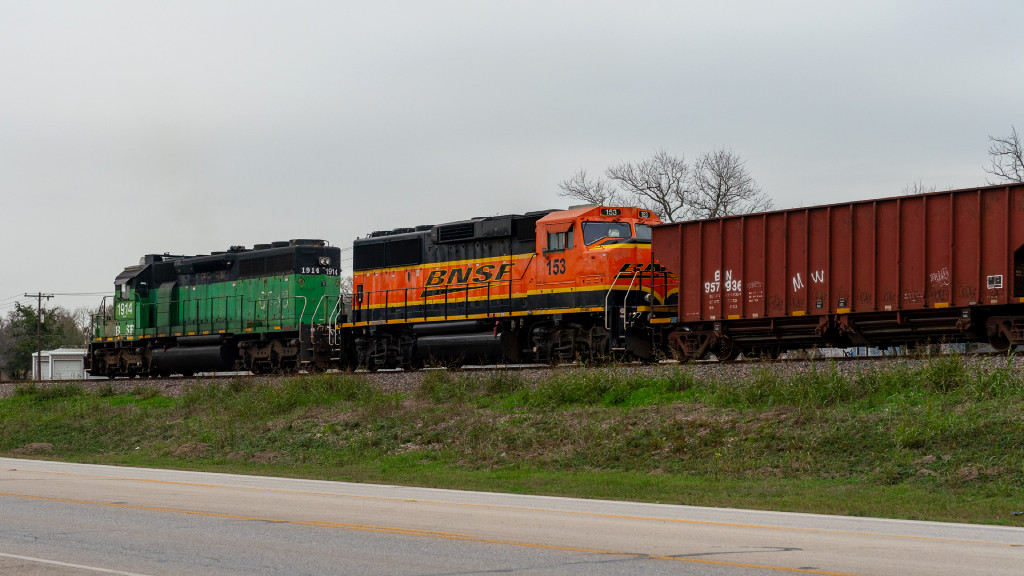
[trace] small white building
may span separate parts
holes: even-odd
[[[32,353],[32,367],[33,379],[50,380],[82,380],[88,377],[84,369],[85,349],[76,349],[63,348],[54,350],[42,352],[41,361],[37,362],[37,353]],[[41,370],[42,378],[38,377]]]

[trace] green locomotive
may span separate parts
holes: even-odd
[[[86,367],[91,375],[114,377],[150,376],[236,370],[258,373],[326,369],[332,363],[330,342],[318,341],[316,328],[334,324],[339,313],[340,275],[340,250],[321,240],[293,240],[245,248],[233,245],[228,251],[199,256],[145,255],[137,266],[129,266],[115,278],[115,295],[105,298],[93,324],[93,333],[86,359]]]

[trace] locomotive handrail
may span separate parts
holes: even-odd
[[[345,294],[340,296],[338,306],[339,312],[336,321],[340,320],[342,315],[344,314],[347,320],[350,316],[354,317],[356,310],[356,295],[353,293],[349,293],[346,300]]]
[[[310,324],[313,328],[310,332],[311,343],[315,342],[317,333],[316,326],[323,326],[328,328],[328,344],[333,345],[336,343],[334,337],[335,329],[333,328],[331,318],[338,309],[343,296],[339,294],[339,300],[333,309],[328,309],[330,306],[330,295],[324,294],[319,299],[316,306],[312,312],[310,319]],[[324,320],[319,325],[316,321],[317,314],[322,304],[324,307]]]
[[[308,306],[308,298],[305,296],[291,296],[296,299],[302,298],[303,306],[297,320],[298,325],[301,326],[303,322],[305,311]],[[313,325],[313,318],[311,315],[310,320],[310,324]],[[284,319],[284,314],[282,314],[282,319]],[[294,316],[292,320],[295,320]]]
[[[172,331],[175,326],[183,332],[197,333],[233,330],[230,310],[237,301],[237,329],[244,329],[247,323],[250,328],[270,327],[272,316],[283,325],[288,322],[302,324],[309,302],[307,296],[290,296],[252,301],[252,310],[247,310],[245,295],[228,295],[194,299],[175,299],[167,302],[179,312],[163,319],[159,310],[153,315],[153,310],[159,308],[158,303],[136,302],[131,317],[122,319],[136,329],[128,336],[157,336],[161,327]],[[125,336],[116,332],[118,321],[113,311],[107,311],[106,306],[109,296],[104,296],[98,311],[91,315],[91,332],[94,338]],[[302,303],[302,307],[286,305],[288,301]],[[219,302],[223,302],[223,309],[218,313]],[[258,309],[262,303],[264,309],[261,314]]]
[[[318,311],[320,307],[326,300],[328,306],[330,297],[326,293],[319,298],[317,305],[314,309],[311,316],[310,320],[310,324],[316,326],[316,316]],[[323,324],[329,324],[330,320],[329,321],[330,313],[325,305],[325,312],[324,320]]]
[[[330,313],[329,317],[325,319],[329,324],[337,324],[338,319],[344,309],[345,294],[339,294],[337,303],[336,304]],[[351,294],[347,295],[351,298],[352,296]],[[329,296],[328,301],[329,303]]]
[[[327,300],[327,305],[325,308],[324,324],[332,326],[337,323],[337,318],[340,313],[342,300],[343,302],[344,295],[339,293],[337,303],[330,309],[330,296],[324,295]]]
[[[609,300],[621,275],[624,270],[620,270],[616,275],[611,284],[605,298],[605,302],[604,306],[605,310],[605,330],[611,330],[611,325]],[[637,275],[641,273],[641,270],[637,270],[633,275],[629,286],[624,297],[623,303],[623,307],[628,313],[628,297],[636,280]]]
[[[340,312],[340,308],[344,297],[343,293],[338,295],[338,300],[334,307],[329,309],[331,296],[326,294],[321,296],[316,307],[313,312],[314,319],[321,304],[326,301],[324,321],[322,325],[327,329],[328,346],[333,346],[337,344],[337,340],[336,335],[337,331],[335,327],[337,317]],[[311,342],[315,339],[317,331],[311,329]]]
[[[609,299],[619,278],[621,275],[623,270],[620,269],[613,280],[605,297],[604,305],[605,313],[605,330],[611,330],[610,315]]]
[[[623,303],[624,317],[624,327],[629,328],[631,324],[628,319],[629,318],[628,309],[628,298],[633,286],[636,281],[638,275],[642,273],[642,270],[637,270],[634,274],[629,286],[624,297]]]
[[[386,288],[362,293],[364,301],[360,303],[356,294],[342,294],[331,313],[332,319],[337,318],[345,311],[346,299],[351,299],[353,316],[346,320],[353,323],[372,322],[416,321],[420,317],[431,317],[439,320],[467,316],[481,313],[487,315],[513,312],[516,291],[522,283],[519,278],[511,277],[509,279],[462,282],[444,285],[427,286],[421,285],[401,288]],[[499,293],[498,287],[508,291]],[[423,308],[417,313],[416,307]]]
[[[109,320],[112,320],[113,311],[109,314],[110,318],[108,318],[106,303],[109,296],[104,296],[101,301],[101,303],[95,314],[91,314],[91,324],[90,328],[93,338],[101,338],[106,336],[106,325]]]

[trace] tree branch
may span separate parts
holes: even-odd
[[[560,196],[574,198],[590,204],[604,205],[609,204],[624,204],[615,187],[609,182],[600,178],[589,180],[586,170],[580,170],[571,177],[557,184],[561,190]]]
[[[1011,126],[1011,135],[1004,137],[995,137],[989,136],[990,145],[988,151],[991,162],[990,167],[984,168],[986,172],[999,178],[1000,182],[988,182],[992,184],[1011,182],[1018,183],[1024,183],[1024,151],[1019,137],[1014,126]]]

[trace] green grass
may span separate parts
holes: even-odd
[[[201,384],[172,399],[145,385],[120,395],[110,386],[23,386],[0,402],[0,454],[21,455],[26,444],[41,442],[54,444],[53,458],[74,461],[183,468],[371,482],[703,505],[1023,525],[1024,495],[1024,427],[1020,426],[1024,381],[1014,358],[999,365],[953,356],[856,372],[826,361],[797,372],[772,364],[752,365],[746,378],[709,377],[693,366],[665,367],[642,371],[614,369],[554,371],[541,381],[528,380],[521,372],[426,372],[420,390],[408,395],[382,393],[363,378],[341,374],[301,376],[274,383],[234,380],[226,384]]]

